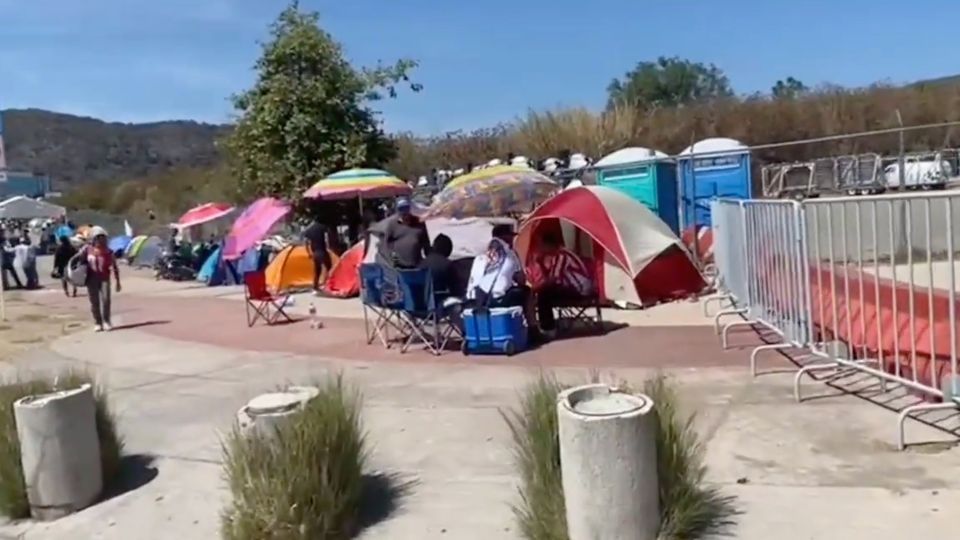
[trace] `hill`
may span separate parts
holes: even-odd
[[[205,168],[214,166],[221,161],[216,141],[229,130],[229,126],[205,124],[191,121],[169,121],[139,124],[116,123],[36,109],[12,110],[2,111],[8,167],[13,170],[40,172],[50,175],[57,191],[67,191],[84,183],[144,177],[184,168]]]
[[[918,81],[910,85],[915,87],[949,85],[955,85],[960,84],[960,75],[953,75]]]

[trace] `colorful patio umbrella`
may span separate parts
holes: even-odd
[[[560,188],[553,180],[527,167],[503,166],[494,166],[452,179],[435,198],[428,212],[429,217],[443,216],[456,218],[473,217],[496,217],[530,212],[539,204],[553,196]]]
[[[266,197],[257,200],[248,207],[244,211],[235,222],[225,240],[223,254],[224,260],[233,260],[241,258],[243,253],[255,245],[266,236],[274,225],[290,212],[291,208],[288,203],[274,198]]]
[[[332,200],[348,199],[357,197],[366,199],[393,197],[411,194],[412,188],[402,180],[385,171],[377,169],[364,169],[356,168],[337,172],[317,182],[304,193],[305,198]]]
[[[206,203],[191,209],[181,216],[176,225],[180,229],[188,228],[215,220],[225,216],[235,209],[234,207],[226,203]]]

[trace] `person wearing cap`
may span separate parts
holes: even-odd
[[[413,215],[410,200],[405,197],[399,197],[396,202],[396,215],[390,219],[384,232],[385,252],[396,267],[404,269],[416,269],[430,250],[429,238],[426,227],[419,218]]]
[[[88,236],[90,243],[83,248],[77,256],[82,257],[87,267],[86,286],[91,307],[91,311],[95,324],[95,331],[112,330],[111,315],[111,273],[115,282],[116,292],[121,292],[121,286],[118,266],[114,255],[108,246],[107,232],[101,227],[95,226],[90,228]]]

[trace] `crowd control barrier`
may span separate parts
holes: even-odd
[[[797,370],[794,387],[795,398],[801,402],[801,382],[805,375],[822,371],[841,376],[856,370],[879,378],[883,390],[902,385],[926,401],[903,408],[897,421],[898,447],[904,448],[904,423],[910,415],[936,410],[960,408],[960,381],[958,377],[957,286],[957,245],[960,235],[960,193],[943,192],[815,199],[805,201],[761,200],[719,200],[714,203],[715,251],[720,287],[717,299],[727,307],[716,315],[717,328],[732,315],[740,316],[720,329],[723,346],[727,347],[730,328],[746,325],[765,328],[777,336],[776,342],[754,348],[750,356],[751,373],[756,376],[758,353],[773,349],[793,349],[809,353],[816,360]]]

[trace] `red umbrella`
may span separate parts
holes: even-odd
[[[182,215],[176,224],[178,228],[187,228],[209,222],[225,216],[234,210],[233,206],[226,203],[206,203],[193,208]]]

